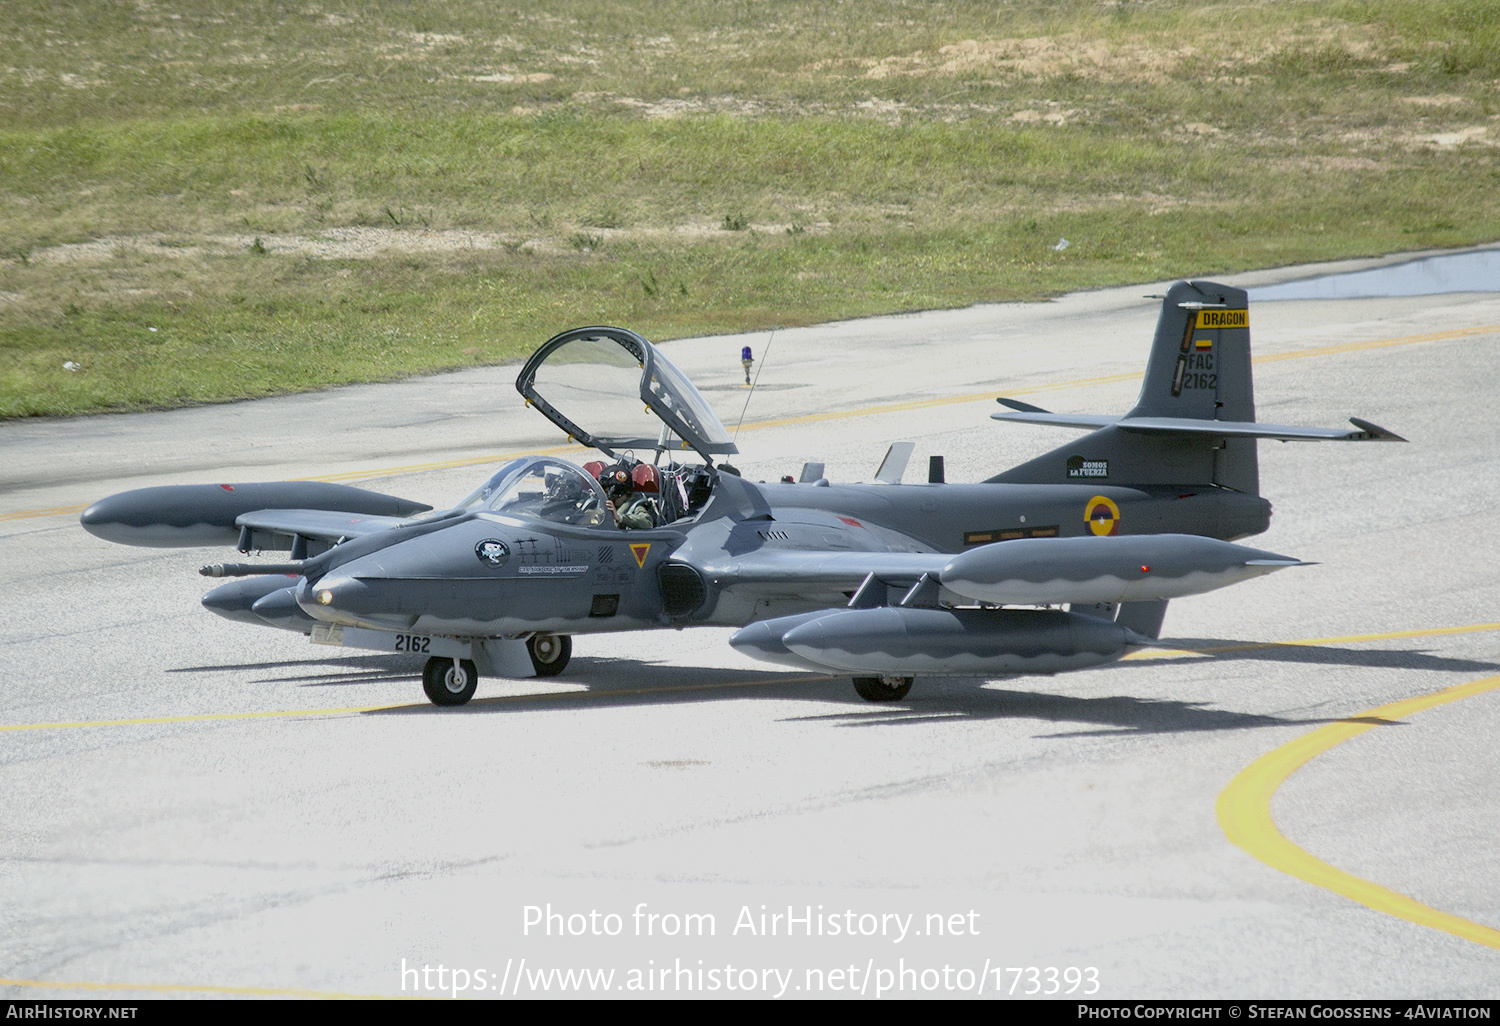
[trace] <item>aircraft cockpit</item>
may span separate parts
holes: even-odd
[[[522,517],[578,526],[601,526],[609,521],[608,501],[599,480],[567,461],[543,457],[526,457],[509,461],[482,486],[462,501],[457,508],[467,511],[482,510],[506,516]]]
[[[660,467],[624,455],[611,464],[591,460],[581,468],[558,458],[531,456],[510,460],[455,507],[455,511],[488,513],[586,527],[616,526],[628,529],[656,528],[693,515],[705,504],[712,490],[711,473],[706,466],[669,463]]]
[[[587,494],[602,489],[603,509],[623,528],[658,527],[695,515],[709,500],[717,473],[712,458],[738,451],[727,430],[690,379],[646,339],[626,329],[600,326],[564,331],[541,346],[522,368],[516,387],[525,400],[577,442],[599,449],[609,460],[585,463]],[[667,454],[694,450],[705,462],[680,464]],[[486,487],[502,489],[501,478],[518,472],[508,465]],[[639,451],[655,452],[650,464],[633,457]]]
[[[711,468],[714,456],[738,451],[723,424],[689,379],[647,340],[625,328],[593,327],[566,331],[541,346],[523,367],[516,385],[525,400],[575,440],[600,450],[614,460],[621,450],[654,450],[659,454],[676,450],[695,450]]]

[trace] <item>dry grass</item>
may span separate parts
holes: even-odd
[[[1053,293],[1063,288],[1492,239],[1500,235],[1500,5],[1469,0],[1440,3],[1180,2],[665,2],[627,7],[598,0],[558,0],[544,12],[466,0],[318,4],[76,0],[10,11],[0,97],[0,416],[217,400],[515,357],[574,320],[614,319],[659,336]]]

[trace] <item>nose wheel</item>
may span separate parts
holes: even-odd
[[[859,677],[853,678],[854,687],[861,698],[873,702],[888,702],[897,701],[905,697],[914,683],[914,677],[890,676],[880,677]]]
[[[436,656],[428,659],[423,672],[423,685],[426,695],[433,704],[441,706],[458,706],[467,703],[473,696],[477,687],[478,675],[475,663],[466,659],[459,660]]]
[[[571,654],[571,637],[567,635],[536,634],[527,640],[527,649],[537,677],[549,677],[559,675],[568,664]]]

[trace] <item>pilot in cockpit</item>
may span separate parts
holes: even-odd
[[[656,468],[640,463],[630,464],[623,460],[598,470],[598,478],[609,500],[608,507],[613,511],[617,524],[623,529],[644,529],[657,526],[661,518],[656,501],[648,492],[656,491],[657,474]]]

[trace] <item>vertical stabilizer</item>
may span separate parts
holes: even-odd
[[[1188,281],[1175,284],[1164,298],[1140,396],[1128,417],[1166,417],[1244,422],[1255,421],[1247,292],[1217,283]],[[1258,464],[1255,439],[1251,438],[1222,439],[1214,453],[1212,482],[1245,493],[1258,494]]]
[[[1253,422],[1255,418],[1246,291],[1207,281],[1177,282],[1164,297],[1139,399],[1125,419],[1160,418]],[[994,482],[1061,483],[1085,474],[1101,483],[1132,485],[1217,485],[1258,496],[1258,468],[1255,438],[1229,438],[1207,434],[1155,434],[1132,431],[1110,424],[1060,448],[989,479]]]

